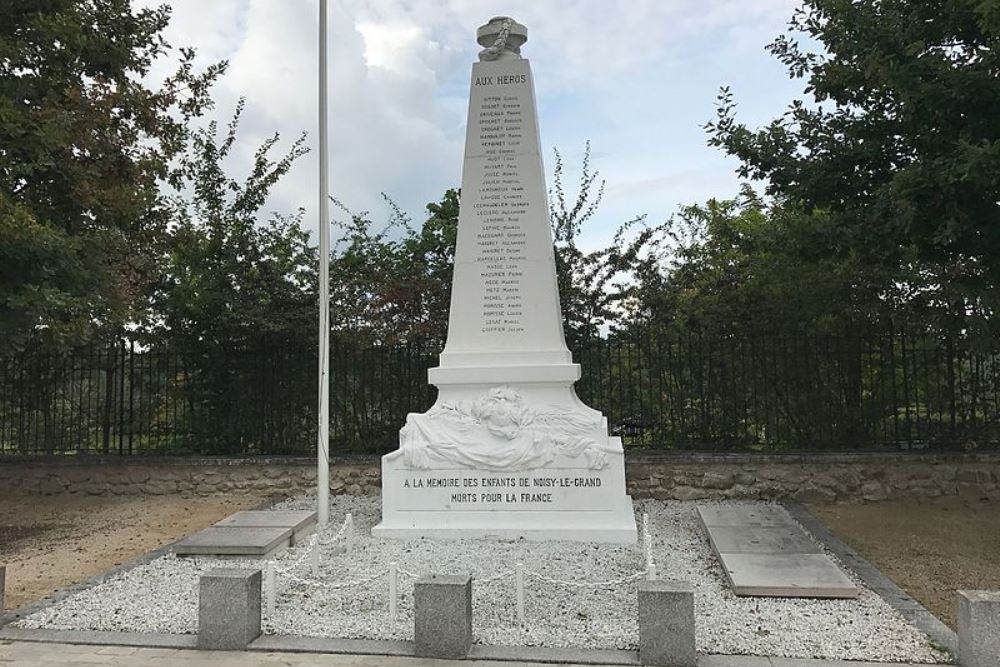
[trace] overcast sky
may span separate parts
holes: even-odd
[[[600,245],[625,220],[644,213],[655,223],[667,218],[680,205],[737,193],[736,162],[706,145],[702,124],[712,119],[719,86],[731,85],[738,101],[740,119],[756,125],[776,117],[803,89],[763,47],[784,30],[797,2],[785,0],[330,0],[330,81],[331,193],[354,210],[370,210],[378,222],[389,215],[379,193],[386,192],[419,224],[425,217],[424,206],[460,183],[470,68],[478,54],[474,30],[494,15],[509,15],[527,26],[530,37],[521,54],[530,60],[534,75],[545,164],[551,186],[552,150],[557,147],[566,159],[571,193],[585,142],[591,140],[593,164],[608,184],[604,203],[585,236],[586,246]],[[225,123],[241,95],[247,98],[236,159],[230,165],[230,175],[243,174],[256,147],[271,133],[279,130],[286,146],[303,130],[314,150],[317,133],[317,0],[172,0],[173,19],[166,36],[171,45],[196,47],[201,65],[227,58],[231,68],[213,93],[217,106],[212,116]],[[267,211],[291,212],[300,207],[306,208],[305,226],[316,230],[317,150],[302,158],[268,202]],[[169,72],[169,63],[160,63],[152,75],[161,78]]]

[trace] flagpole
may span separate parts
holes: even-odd
[[[321,527],[327,525],[329,512],[329,323],[329,211],[328,178],[329,159],[328,151],[327,90],[327,0],[319,0],[319,134],[319,330],[319,376],[317,466],[317,504],[318,522]]]

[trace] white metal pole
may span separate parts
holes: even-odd
[[[329,216],[328,171],[329,164],[328,147],[327,92],[327,0],[320,0],[319,17],[319,85],[318,89],[319,105],[319,332],[319,366],[317,496],[318,523],[322,528],[328,524],[329,512],[329,285]]]
[[[397,590],[398,580],[398,563],[394,561],[390,563],[389,572],[389,609],[390,623],[395,624],[397,617],[397,602],[398,594]]]
[[[270,560],[266,563],[265,573],[266,603],[266,611],[269,619],[273,619],[275,611],[276,597],[276,579],[274,562]]]
[[[518,562],[515,566],[516,609],[517,621],[520,626],[524,626],[525,622],[525,601],[524,578],[524,567],[522,563]]]

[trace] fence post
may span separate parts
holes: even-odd
[[[522,563],[518,562],[515,566],[516,596],[516,608],[518,624],[522,627],[525,623],[525,602],[524,579],[524,567]]]
[[[198,630],[197,643],[198,648],[212,650],[243,650],[261,634],[261,571],[238,568],[216,568],[201,576],[199,583]]]
[[[959,646],[959,662],[964,667],[995,667],[1000,662],[1000,591],[976,590],[958,590],[957,595],[957,618]]]
[[[269,560],[266,564],[266,605],[268,617],[272,617],[275,611],[276,597],[276,579],[274,562]]]
[[[389,566],[389,607],[390,623],[395,624],[397,617],[397,604],[398,564],[394,560]]]

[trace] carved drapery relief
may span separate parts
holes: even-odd
[[[496,471],[520,471],[544,466],[560,455],[576,458],[581,456],[589,469],[603,469],[608,463],[607,452],[612,450],[592,438],[602,421],[552,405],[534,406],[526,405],[519,393],[508,387],[494,387],[474,400],[440,404],[423,414],[410,414],[400,434],[400,445],[407,465],[414,468],[428,468],[447,463]]]

